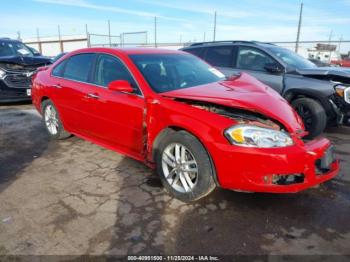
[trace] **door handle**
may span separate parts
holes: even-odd
[[[52,85],[51,87],[59,89],[60,89],[63,87],[59,84],[54,84],[56,85]]]
[[[100,98],[99,95],[98,95],[94,93],[88,93],[86,96],[87,98],[98,99]]]

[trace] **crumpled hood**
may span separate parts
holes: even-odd
[[[295,111],[291,107],[286,100],[285,100],[275,91],[247,74],[244,73],[231,80],[212,83],[205,85],[198,86],[171,91],[160,94],[166,97],[203,101],[235,108],[237,108],[259,113],[276,120],[283,124],[290,133],[300,134],[304,131],[304,127],[302,121]]]
[[[0,57],[0,63],[18,64],[19,65],[27,66],[34,65],[32,66],[38,65],[42,65],[51,63],[51,62],[50,58],[41,56],[26,57],[24,56],[4,56]]]
[[[321,67],[317,68],[303,69],[298,69],[296,70],[298,74],[308,77],[308,76],[321,78],[323,77],[328,80],[339,81],[339,82],[350,83],[350,69],[348,68],[334,67]]]

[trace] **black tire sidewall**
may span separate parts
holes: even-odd
[[[160,143],[157,149],[155,156],[157,173],[159,175],[163,185],[168,192],[175,197],[180,200],[185,202],[189,202],[197,200],[209,194],[215,187],[215,183],[213,178],[214,174],[212,165],[208,154],[206,150],[199,140],[192,135],[184,131],[178,131],[164,138]],[[164,175],[162,167],[162,155],[164,150],[168,145],[173,143],[178,143],[184,145],[192,154],[197,162],[198,174],[197,182],[191,192],[187,193],[183,193],[179,192],[172,188],[167,181]]]
[[[297,105],[302,105],[310,110],[312,115],[312,125],[310,130],[306,130],[310,133],[307,136],[307,138],[311,139],[316,137],[323,133],[324,129],[326,128],[327,122],[327,116],[324,109],[321,104],[317,101],[313,99],[309,98],[299,98],[295,100],[292,103],[293,108],[295,109],[299,106]]]

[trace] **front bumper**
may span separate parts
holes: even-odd
[[[342,124],[349,125],[350,125],[350,103],[345,102],[345,100],[344,98],[337,95],[332,95],[329,100],[334,112],[335,112],[336,116],[336,123],[340,125]]]
[[[320,173],[317,167],[317,163],[323,158],[327,150],[331,145],[328,139],[322,138],[304,144],[301,140],[299,144],[283,148],[273,148],[269,149],[249,148],[230,145],[216,144],[216,148],[212,154],[217,173],[218,183],[224,188],[235,190],[258,192],[285,193],[294,193],[314,186],[330,179],[337,175],[339,171],[339,163],[336,159],[329,165],[329,169]],[[302,182],[280,185],[274,183],[275,177],[292,175],[297,174],[303,176]]]
[[[21,88],[15,88],[7,86],[5,82],[2,80],[0,80],[0,102],[14,102],[27,101],[31,101],[31,95],[30,97],[27,93],[27,89],[30,89],[30,86]]]

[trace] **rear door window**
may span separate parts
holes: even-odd
[[[210,64],[214,66],[221,67],[232,67],[232,65],[234,57],[234,47],[232,46],[215,46],[211,47],[208,47],[206,58],[205,60]]]
[[[78,81],[83,82],[90,82],[90,77],[91,71],[94,61],[96,54],[92,54],[88,53],[90,54],[80,54],[70,57],[65,66],[65,71],[64,69],[63,77],[69,79]]]
[[[194,48],[185,50],[187,52],[201,58],[203,57],[203,54],[204,48]]]

